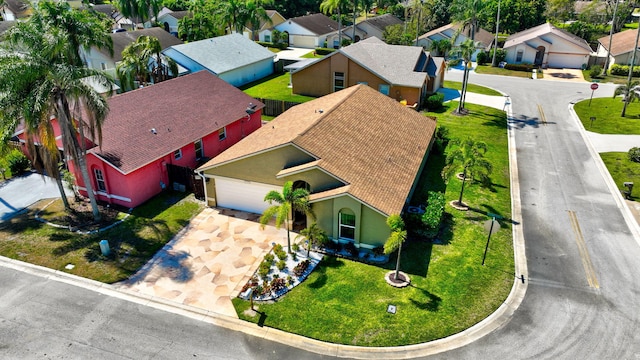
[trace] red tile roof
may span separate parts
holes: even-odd
[[[207,71],[198,72],[115,96],[108,100],[110,110],[102,128],[103,135],[101,147],[96,147],[90,150],[111,163],[125,173],[131,172],[209,134],[246,116],[246,109],[249,103],[257,104],[257,111],[265,106],[261,103]],[[151,132],[155,128],[156,134]]]

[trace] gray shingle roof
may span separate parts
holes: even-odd
[[[239,34],[231,34],[174,46],[171,48],[184,55],[217,74],[221,74],[234,69],[274,57],[274,53]]]
[[[421,47],[394,45],[389,45],[374,37],[372,37],[361,41],[340,49],[340,52],[381,77],[391,84],[415,87],[421,87],[426,80],[427,76],[426,69],[422,71],[415,71],[418,64],[421,60],[426,61],[427,56]]]
[[[318,35],[321,35],[336,31],[337,31],[339,23],[321,13],[317,13],[313,14],[297,17],[288,20],[296,23],[301,26]]]
[[[134,42],[141,36],[149,36],[156,37],[160,42],[162,49],[175,45],[182,44],[182,41],[161,28],[156,27],[132,31],[128,31],[110,34],[113,41],[113,60],[117,62],[122,60],[122,52],[126,46]],[[102,51],[106,54],[108,52]]]
[[[395,16],[391,14],[384,14],[384,15],[373,17],[356,24],[359,25],[362,23],[367,23],[372,26],[377,28],[383,32],[387,26],[401,24],[404,22]]]

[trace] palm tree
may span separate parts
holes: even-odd
[[[477,47],[480,46],[478,42],[474,42],[472,39],[467,39],[454,49],[454,50],[462,59],[464,65],[463,80],[461,95],[457,111],[458,114],[463,114],[468,82],[469,70],[471,63],[471,59]]]
[[[81,80],[89,76],[99,83],[110,88],[112,84],[111,79],[102,72],[80,66],[74,54],[77,50],[70,48],[69,35],[66,29],[55,26],[53,21],[43,21],[47,14],[39,14],[36,8],[36,15],[28,21],[18,24],[8,31],[5,38],[5,49],[0,56],[0,88],[4,90],[0,108],[5,119],[11,119],[11,125],[15,127],[19,121],[24,121],[28,129],[46,129],[50,126],[42,123],[50,122],[50,116],[55,116],[61,131],[61,135],[65,156],[72,161],[81,174],[92,206],[94,219],[99,222],[100,216],[85,159],[85,146],[84,133],[86,128],[94,141],[100,142],[102,124],[108,111],[106,99],[98,94],[91,86]],[[83,108],[82,114],[71,110]],[[96,36],[108,36],[107,32]],[[81,46],[89,40],[82,40]],[[4,105],[12,105],[8,110]],[[62,16],[68,15],[62,11]]]
[[[262,22],[266,22],[268,24],[272,24],[272,21],[260,1],[256,0],[247,0],[245,4],[245,17],[246,23],[250,24],[251,28],[251,39],[254,40],[256,39],[256,31],[258,31]]]
[[[323,0],[320,5],[320,9],[323,13],[328,14],[332,13],[337,10],[338,24],[338,46],[341,47],[342,45],[342,24],[341,7],[345,5],[347,0]]]
[[[141,23],[144,23],[152,18],[157,16],[162,6],[162,0],[116,0],[112,3],[119,9],[121,14],[127,18],[139,19]]]
[[[177,65],[174,60],[165,57],[167,64],[163,64],[163,58],[161,55],[162,47],[158,39],[152,36],[140,36],[136,41],[128,45],[122,52],[122,61],[117,65],[116,69],[118,77],[125,88],[133,89],[134,85],[134,81],[138,81],[140,85],[146,85],[151,76],[154,84],[168,79],[178,73]]]
[[[442,175],[445,181],[454,173],[462,169],[462,186],[457,204],[461,206],[463,205],[462,199],[467,177],[476,178],[484,182],[489,181],[489,176],[492,170],[492,165],[483,157],[487,150],[487,144],[481,141],[475,141],[470,138],[464,141],[457,139],[452,140],[450,144],[457,146],[447,153],[445,164]]]
[[[278,229],[284,223],[287,230],[287,239],[288,251],[291,252],[290,235],[291,216],[293,211],[301,211],[315,219],[309,200],[309,192],[305,189],[301,188],[293,189],[293,182],[287,181],[284,185],[281,193],[277,191],[273,190],[266,194],[264,201],[267,201],[271,206],[265,210],[260,218],[260,222],[263,228],[275,215],[275,224]]]
[[[387,224],[391,230],[391,234],[384,244],[384,253],[389,254],[394,251],[398,249],[396,269],[395,271],[394,278],[397,281],[400,267],[401,252],[402,246],[407,237],[407,233],[404,222],[400,215],[395,214],[389,216],[386,221]]]
[[[621,117],[624,117],[626,113],[626,109],[629,102],[633,102],[637,99],[640,99],[640,81],[634,80],[627,84],[618,86],[615,90],[613,96],[614,98],[620,95],[623,95],[623,101],[624,103],[621,115]]]
[[[244,3],[240,0],[229,0],[225,1],[221,1],[218,5],[218,9],[217,12],[220,17],[221,21],[224,22],[229,32],[234,31],[238,33],[242,33],[242,27],[246,24],[244,10]]]
[[[300,234],[296,238],[302,237],[307,239],[307,259],[310,255],[310,250],[312,245],[318,245],[326,243],[328,240],[328,238],[323,230],[315,222],[306,228],[300,231]]]
[[[447,57],[448,53],[452,48],[452,44],[450,40],[444,39],[440,39],[442,40],[435,40],[431,42],[429,50],[436,53],[438,57],[439,56]]]

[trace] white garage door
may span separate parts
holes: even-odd
[[[217,206],[255,213],[261,214],[264,210],[270,206],[267,202],[264,202],[264,198],[267,193],[272,190],[281,191],[281,187],[259,183],[234,179],[215,177],[215,185]]]
[[[316,47],[316,37],[312,36],[292,35],[290,36],[291,44],[292,46],[306,48],[311,48],[311,49]]]
[[[563,54],[549,54],[548,67],[553,68],[564,68],[581,69],[582,65],[587,63],[588,59],[583,55],[575,54],[577,55]]]

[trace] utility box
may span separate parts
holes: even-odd
[[[103,256],[108,256],[110,253],[110,249],[109,245],[108,240],[102,240],[99,242],[100,246],[101,252]]]
[[[623,194],[624,194],[626,199],[630,199],[631,197],[632,191],[634,184],[633,182],[624,182],[623,185],[626,189],[627,190],[623,190]]]

